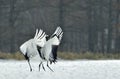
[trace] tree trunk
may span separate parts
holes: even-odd
[[[92,20],[92,13],[91,15],[92,11],[92,1],[90,0],[88,0],[88,10],[87,14],[88,18],[88,51],[92,52],[94,49],[93,42],[93,38],[92,31],[93,33]]]
[[[115,30],[116,34],[115,39],[115,52],[118,53],[120,49],[119,44],[119,40],[120,42],[119,37],[119,29],[118,31],[119,27],[119,18],[120,14],[118,13],[120,13],[119,8],[120,10],[119,5],[120,1],[118,0],[117,0],[116,5],[117,3],[116,14],[116,23]]]
[[[111,47],[112,43],[111,45],[112,39],[112,0],[109,0],[109,14],[108,27],[108,32],[107,45],[107,53],[110,53],[111,51]]]
[[[11,53],[15,52],[15,25],[14,27],[15,20],[14,16],[15,4],[15,0],[11,0],[10,3],[10,7],[9,20],[9,27],[11,27],[10,30],[11,35],[10,40],[10,51]]]

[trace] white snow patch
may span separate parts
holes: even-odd
[[[46,73],[41,67],[41,71],[39,73],[38,68],[39,61],[32,61],[32,65],[33,71],[31,72],[29,71],[29,67],[27,61],[23,61],[7,60],[0,60],[0,79],[120,79],[120,60],[85,60],[69,61],[59,61],[55,64],[50,65],[50,66],[54,71],[55,72],[51,72],[48,68],[47,69],[46,62],[44,62],[44,65],[46,69]]]

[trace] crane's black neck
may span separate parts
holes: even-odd
[[[38,49],[39,55],[40,57],[45,60],[44,54],[41,53],[41,47],[39,46],[37,46],[37,51]]]

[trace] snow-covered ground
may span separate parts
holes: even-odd
[[[7,60],[0,60],[0,79],[120,79],[120,60],[84,60],[68,61],[59,61],[55,64],[49,66],[55,71],[53,72],[52,72],[46,67],[46,63],[44,62],[46,70],[46,71],[47,72],[43,71],[43,68],[39,73],[38,68],[38,63],[40,62],[36,61],[32,61],[32,66],[34,70],[31,72],[29,71],[29,67],[27,61],[23,61]]]

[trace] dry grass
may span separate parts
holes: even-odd
[[[103,59],[120,59],[120,53],[109,54],[97,53],[85,52],[87,53],[80,53],[66,52],[58,52],[58,57],[64,59],[72,60],[79,59],[96,59],[94,60]],[[19,52],[13,53],[14,54],[8,53],[6,53],[0,52],[0,59],[10,59],[23,60],[25,59],[23,55]]]
[[[24,57],[20,52],[12,53],[14,54],[8,53],[4,53],[0,52],[0,59],[10,59],[23,60],[24,58]]]
[[[73,60],[78,59],[96,59],[94,60],[103,59],[120,59],[120,53],[109,54],[97,53],[85,52],[87,53],[76,53],[68,52],[70,53],[59,52],[58,55],[60,58]]]

